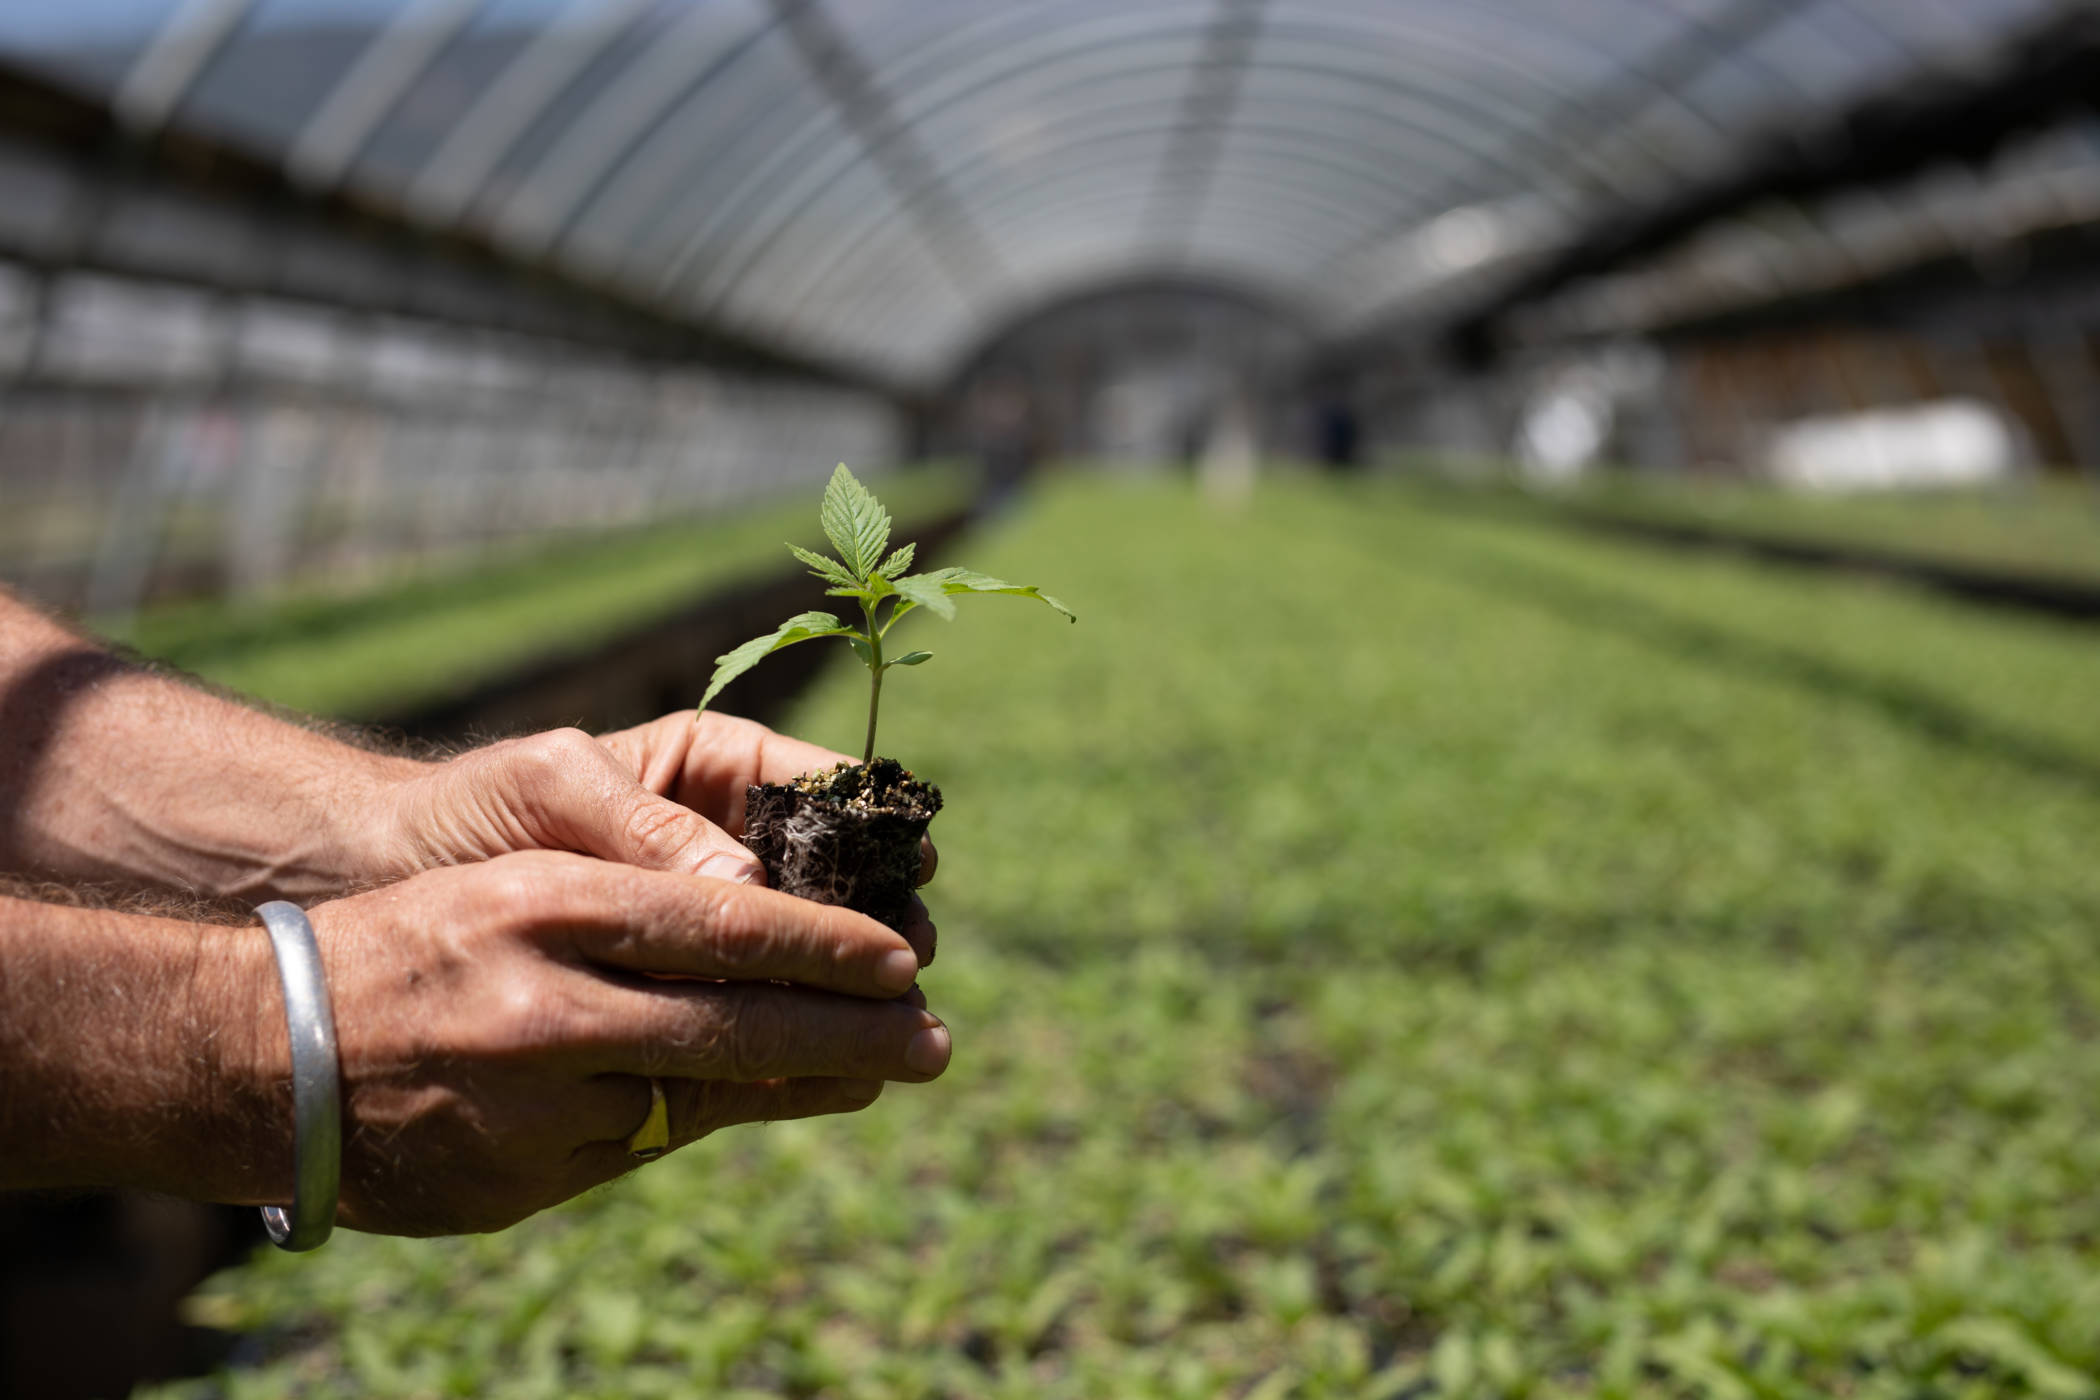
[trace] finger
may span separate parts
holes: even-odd
[[[630,865],[748,883],[763,883],[763,867],[754,855],[720,827],[690,809],[648,790],[608,751],[581,731],[568,728],[496,745],[472,757],[483,760],[497,804],[518,824],[527,844],[582,853]]]
[[[724,1127],[750,1123],[778,1121],[856,1111],[874,1102],[884,1089],[882,1080],[814,1076],[743,1083],[714,1080],[665,1080],[674,1144],[683,1145]]]
[[[912,985],[920,966],[917,952],[897,933],[862,914],[761,888],[593,862],[540,858],[523,875],[519,903],[539,925],[556,932],[581,961],[629,971],[736,981],[785,981],[860,997],[891,999]]]
[[[931,964],[937,951],[937,929],[922,899],[913,895],[901,933],[912,948],[922,968]]]
[[[848,755],[779,733],[753,721],[718,715],[703,715],[695,737],[695,749],[713,756],[715,762],[731,765],[735,775],[749,774],[748,784],[787,783],[799,776],[855,761]]]
[[[741,834],[748,786],[787,782],[806,773],[824,770],[850,760],[847,755],[780,734],[756,722],[714,712],[694,717],[682,711],[638,727],[605,735],[602,742],[642,784],[699,811],[732,833]]]
[[[897,1000],[909,1006],[922,1010],[926,1009],[928,1005],[927,997],[922,989],[916,985]]]
[[[692,739],[693,717],[690,711],[679,711],[647,723],[598,736],[598,741],[620,764],[650,791],[692,804],[678,790],[683,781],[684,764]]]
[[[652,1096],[649,1077],[631,1074],[597,1074],[586,1080],[585,1091],[570,1110],[569,1130],[572,1137],[587,1141],[608,1141],[623,1144],[644,1125],[652,1106]]]
[[[747,1123],[780,1121],[859,1111],[875,1101],[882,1089],[881,1081],[813,1077],[747,1083],[670,1079],[664,1080],[673,1151],[724,1127]],[[578,1177],[573,1190],[577,1193],[645,1164],[625,1149],[626,1133],[614,1139],[585,1142],[571,1156]]]
[[[652,982],[614,989],[618,996],[606,1002],[593,1057],[604,1070],[750,1083],[765,1079],[823,1076],[924,1082],[940,1075],[951,1059],[952,1039],[946,1027],[929,1012],[895,1000],[877,1002],[778,984]]]
[[[923,886],[931,882],[935,875],[938,865],[938,852],[930,838],[922,837],[920,846],[921,852],[921,865],[917,880],[918,886]]]

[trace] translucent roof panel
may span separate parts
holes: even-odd
[[[317,4],[312,0],[257,0],[197,75],[193,86],[171,116],[271,151],[288,152],[301,131],[372,44],[396,22],[413,16],[418,0],[372,0],[368,3]]]
[[[992,324],[1055,293],[1154,272],[1214,278],[1291,304],[1314,329],[1339,334],[1370,316],[1447,303],[1480,277],[1723,168],[1770,130],[1816,117],[1987,45],[2073,0],[1097,0],[72,0],[0,7],[0,52],[107,98],[135,126],[191,125],[250,146],[313,187],[349,186],[432,228],[462,229],[695,321],[735,327],[900,382],[935,383]]]

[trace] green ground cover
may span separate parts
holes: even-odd
[[[305,712],[353,720],[373,719],[454,694],[548,655],[578,650],[642,627],[721,587],[779,572],[788,565],[781,541],[822,544],[810,503],[798,497],[717,517],[679,520],[506,554],[468,567],[416,574],[351,596],[304,595],[244,605],[194,601],[152,608],[112,633],[140,651],[227,687]],[[877,478],[900,520],[930,518],[967,500],[968,482],[961,472],[943,469]]]
[[[973,564],[1050,585],[1080,613],[1076,629],[1021,603],[907,625],[936,658],[886,696],[884,747],[943,785],[940,959],[924,982],[957,1034],[951,1073],[854,1117],[730,1132],[499,1237],[421,1243],[341,1236],[314,1258],[267,1257],[210,1285],[200,1315],[256,1329],[267,1363],[189,1394],[818,1397],[2001,1396],[2100,1392],[2100,725],[2100,651],[2093,631],[1959,606],[1894,586],[1696,556],[1434,507],[1389,486],[1270,482],[1244,513],[1216,514],[1177,487],[1069,480],[969,546]],[[842,748],[858,737],[860,682],[839,666],[796,727]]]
[[[1831,496],[1785,491],[1761,485],[1685,480],[1614,479],[1582,488],[1567,498],[1568,503],[1642,520],[1699,525],[1746,534],[1916,556],[1993,571],[2033,574],[2100,586],[2100,490],[2088,481],[2058,476],[1981,490],[1907,491]]]

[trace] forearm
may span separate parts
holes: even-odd
[[[130,1186],[202,1199],[249,1203],[286,1199],[291,1175],[289,1051],[267,938],[256,927],[231,928],[0,898],[0,1189]]]
[[[167,886],[216,895],[305,898],[366,882],[379,863],[371,849],[391,835],[373,828],[382,793],[425,766],[352,747],[125,662],[0,592],[0,869],[56,879]]]

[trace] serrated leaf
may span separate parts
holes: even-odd
[[[858,580],[838,561],[791,543],[788,547],[798,560],[808,566],[813,574],[833,584],[852,587]]]
[[[970,570],[950,567],[896,581],[898,592],[904,592],[904,584],[914,578],[932,581],[944,594],[991,593],[1031,598],[1048,605],[1071,621],[1076,622],[1076,615],[1062,602],[1032,586],[1015,584]]]
[[[910,666],[916,666],[931,658],[931,651],[919,650],[904,654],[889,661],[887,665]]]
[[[872,603],[877,596],[871,589],[855,584],[844,586],[832,587],[825,590],[827,596],[855,598],[865,603]]]
[[[908,575],[894,581],[893,586],[898,595],[912,603],[929,608],[943,618],[952,619],[955,614],[955,606],[940,583],[930,575]]]
[[[860,581],[872,574],[888,543],[891,523],[888,513],[843,464],[839,464],[827,486],[820,510],[820,523],[847,569]]]
[[[852,631],[831,614],[813,611],[800,614],[788,620],[773,632],[753,639],[716,658],[717,666],[698,708],[703,712],[723,687],[773,652],[798,642]]]
[[[903,573],[910,565],[915,555],[915,543],[906,543],[891,553],[876,571],[878,575],[893,580]]]

